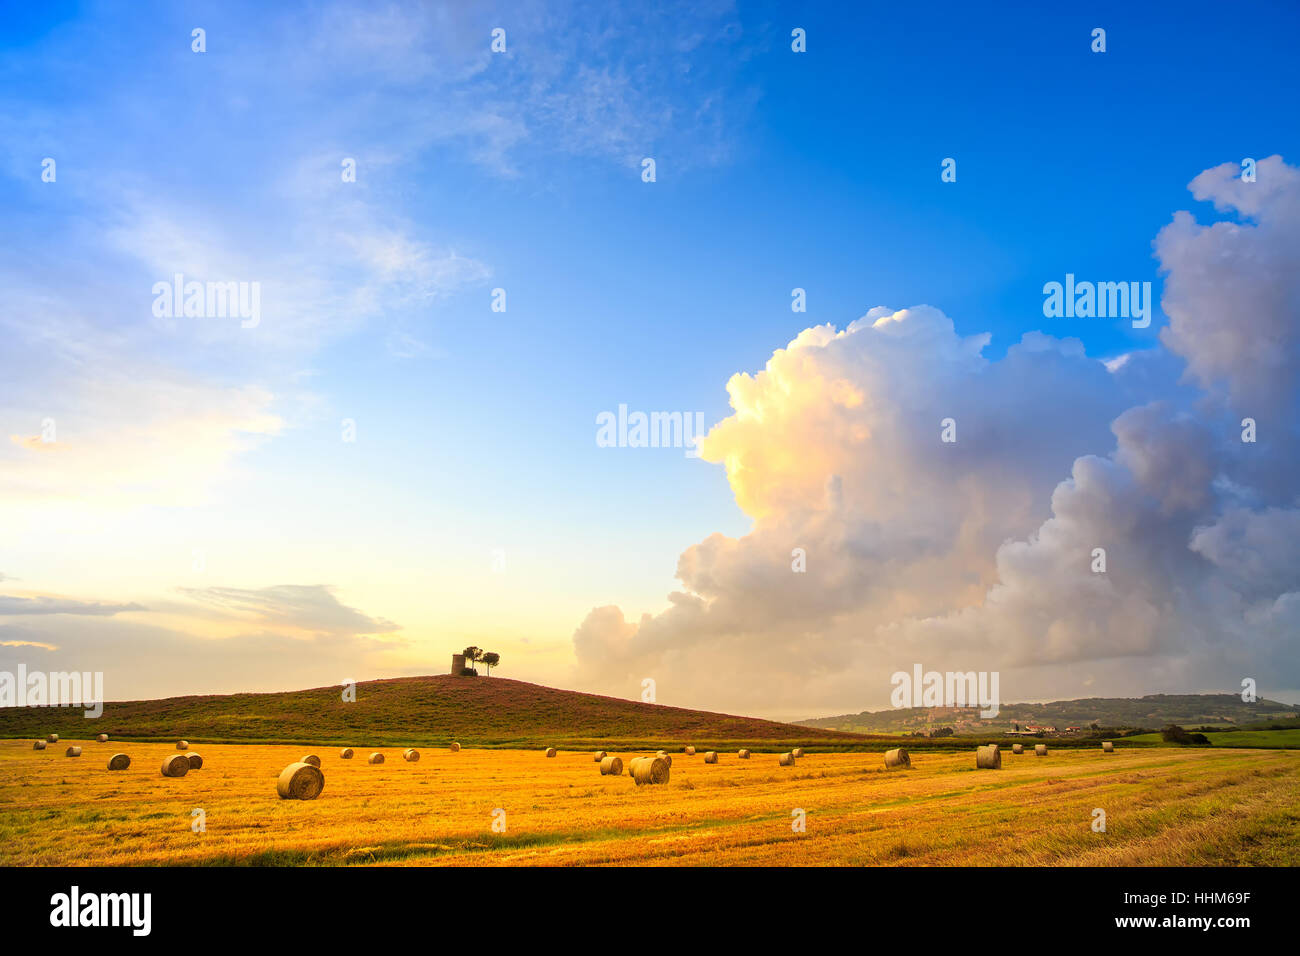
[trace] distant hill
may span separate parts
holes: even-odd
[[[1012,724],[1056,727],[1061,731],[1074,726],[1086,728],[1096,722],[1101,728],[1137,728],[1158,729],[1169,725],[1242,727],[1274,721],[1288,721],[1300,718],[1300,707],[1262,699],[1254,703],[1244,703],[1238,695],[1150,695],[1140,698],[1093,698],[1037,704],[1002,704],[996,718],[984,720],[975,708],[915,708],[893,709],[798,721],[801,726],[869,734],[922,733],[928,728],[952,727],[957,734],[984,735],[1010,730]]]
[[[444,745],[455,739],[466,746],[518,746],[675,748],[686,744],[717,749],[747,742],[768,749],[810,744],[852,746],[863,740],[854,735],[763,720],[644,703],[565,690],[497,677],[458,677],[446,675],[359,682],[354,703],[343,702],[339,685],[291,692],[186,697],[106,703],[101,718],[88,721],[80,708],[21,707],[0,709],[0,737],[42,737],[51,731],[67,738],[85,738],[106,732],[113,738],[169,740],[179,738],[211,742],[284,742],[373,746]]]

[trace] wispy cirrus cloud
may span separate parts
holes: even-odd
[[[60,648],[41,631],[27,623],[20,624],[0,624],[0,648],[7,648],[11,654],[20,654],[29,652],[56,652]]]
[[[23,598],[0,595],[0,614],[16,622],[0,625],[0,670],[17,667],[103,671],[110,699],[317,686],[393,672],[409,642],[398,633],[401,625],[340,602],[333,587],[322,585],[282,585],[263,588],[212,587],[179,589],[184,601],[159,601],[146,608],[134,603],[115,604],[49,597]],[[120,619],[121,612],[152,610],[149,622]],[[216,633],[192,633],[189,627],[199,622],[222,624]],[[204,610],[194,612],[192,602],[198,602]]]
[[[24,625],[21,629],[0,625],[0,670],[14,671],[20,663],[29,669],[103,671],[106,698],[110,700],[137,699],[200,693],[227,693],[280,690],[337,684],[346,679],[363,680],[392,673],[398,661],[393,655],[404,647],[398,638],[324,632],[287,633],[272,629],[253,628],[225,637],[201,637],[178,629],[110,617],[72,617],[58,623]]]
[[[0,595],[0,615],[7,616],[50,615],[62,614],[73,615],[110,616],[122,613],[149,610],[144,606],[134,603],[119,604],[113,603],[84,601],[73,599],[45,596],[29,598],[4,595]]]
[[[266,38],[276,60],[254,59],[240,67],[274,62],[279,71],[286,56],[301,88],[326,87],[337,103],[367,108],[332,110],[332,123],[341,112],[362,119],[353,137],[370,145],[371,158],[383,164],[404,155],[407,162],[433,148],[449,149],[508,179],[536,177],[546,157],[578,156],[632,167],[648,154],[668,155],[677,170],[726,163],[761,91],[739,77],[746,62],[766,48],[767,38],[747,36],[731,3],[672,3],[649,8],[585,2],[559,7],[530,1],[499,10],[440,4],[419,8],[393,6],[365,12],[346,4],[331,5],[304,33],[301,19],[283,20]],[[364,118],[384,116],[377,104],[402,104],[403,127],[376,132]],[[491,32],[498,27],[506,31],[506,52],[491,52]],[[696,55],[705,42],[717,56]],[[256,83],[255,73],[231,78]],[[674,23],[673,31],[658,29],[665,21]]]
[[[387,634],[401,630],[400,625],[382,618],[373,617],[340,602],[335,593],[336,589],[328,585],[278,585],[259,589],[248,589],[227,587],[181,588],[182,593],[193,599],[235,614],[247,615],[262,625],[288,628],[316,633],[342,635],[347,634],[368,635]]]

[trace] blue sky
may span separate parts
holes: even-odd
[[[351,663],[362,677],[440,668],[445,650],[473,642],[503,649],[507,676],[564,681],[573,658],[572,632],[591,608],[617,603],[631,618],[663,609],[682,550],[714,533],[740,539],[754,527],[723,467],[670,450],[597,448],[594,416],[616,408],[700,411],[710,426],[731,414],[725,385],[735,372],[753,372],[809,325],[847,326],[874,307],[934,306],[960,336],[991,334],[983,356],[996,363],[1028,331],[1078,339],[1096,360],[1157,348],[1163,312],[1143,331],[1120,319],[1044,319],[1042,285],[1065,275],[1162,284],[1151,242],[1180,208],[1209,223],[1217,213],[1187,193],[1192,178],[1218,164],[1297,154],[1295,40],[1300,13],[1293,4],[1255,4],[1249,16],[1201,3],[1160,12],[1117,3],[1069,13],[1027,2],[992,12],[980,6],[689,4],[659,10],[617,5],[220,5],[48,4],[14,10],[0,28],[3,311],[11,344],[0,358],[5,435],[28,436],[51,414],[75,462],[29,472],[16,443],[0,454],[13,507],[58,509],[68,523],[53,534],[29,517],[0,554],[15,594],[140,603],[151,611],[112,615],[126,642],[136,625],[184,647],[186,639],[319,640],[319,628],[274,629],[286,616],[202,615],[179,596],[212,588],[329,587],[322,601],[401,625],[319,662],[253,673],[236,663],[181,691],[320,683]],[[264,316],[255,330],[219,319],[160,324],[149,314],[150,286],[180,270],[197,279],[261,281]],[[17,614],[14,623],[62,648],[75,642]],[[118,679],[124,693],[162,692],[129,668]],[[791,313],[791,288],[807,289],[808,313]],[[684,687],[675,702],[726,702]],[[957,183],[939,181],[944,157],[957,159]],[[507,30],[507,52],[490,53],[490,31]],[[41,182],[42,158],[57,159],[57,183]],[[339,442],[343,418],[357,421],[357,443]],[[807,30],[807,53],[790,51],[792,28]],[[821,699],[812,690],[789,708],[816,712]],[[357,159],[357,182],[340,181],[342,158]],[[1107,30],[1106,53],[1090,52],[1092,28]],[[1075,397],[1040,411],[1068,420]],[[192,28],[206,29],[206,53],[191,52]],[[496,287],[507,290],[507,312],[489,310]],[[506,574],[488,570],[495,550],[506,552]],[[640,179],[645,156],[657,162],[655,183]],[[201,581],[190,568],[196,548],[206,555]]]

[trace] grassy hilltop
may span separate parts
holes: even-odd
[[[79,708],[22,707],[0,709],[0,737],[40,737],[53,732],[72,739],[107,733],[114,739],[168,740],[180,737],[211,742],[286,742],[363,745],[443,745],[453,740],[473,747],[589,747],[621,745],[655,748],[692,744],[700,748],[730,749],[734,745],[749,745],[768,750],[801,745],[860,746],[864,737],[764,720],[638,702],[559,689],[498,677],[463,678],[444,675],[359,682],[354,703],[344,703],[338,685],[291,692],[196,696],[107,703],[99,720],[86,720]]]

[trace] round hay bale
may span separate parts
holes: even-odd
[[[885,766],[887,769],[894,768],[910,768],[910,757],[907,750],[902,748],[896,748],[886,752],[884,756]]]
[[[461,745],[457,742],[452,742],[449,748],[451,752],[459,752],[461,749]]]
[[[662,758],[656,757],[644,757],[634,762],[632,774],[637,786],[645,785],[664,784],[669,783],[670,773],[670,765]]]
[[[713,751],[709,751],[704,754],[704,762],[710,764],[714,764],[718,763],[718,753]]]
[[[129,768],[131,761],[129,756],[123,753],[113,754],[108,763],[108,769],[114,771],[120,771]]]
[[[354,752],[352,748],[343,748],[340,752],[340,759],[352,759],[354,756]]]
[[[197,753],[191,752],[185,755],[188,761],[190,770],[197,770],[203,768],[203,757]]]
[[[404,760],[408,762],[418,762],[420,758],[420,755],[418,750],[412,748],[404,751],[403,756]]]
[[[670,768],[672,764],[672,756],[666,752],[661,750],[657,752],[656,756],[666,761]]]
[[[316,755],[312,754],[302,756],[299,762],[306,763],[316,767],[320,769],[321,763],[320,758]]]
[[[738,752],[738,759],[750,759],[751,755],[749,749],[740,749]]]
[[[621,775],[623,771],[623,762],[621,758],[617,756],[607,756],[600,762],[600,771],[601,775]]]
[[[80,746],[69,746],[64,753],[68,757],[80,757],[82,750]]]
[[[369,764],[380,764],[384,763],[384,755],[378,752],[370,753],[368,760]]]
[[[181,754],[173,754],[163,759],[161,771],[163,776],[168,777],[182,777],[186,775],[190,768],[190,763],[186,756]]]
[[[1017,755],[1022,754],[1024,749],[1022,744],[1017,743],[1013,745],[1012,750],[1013,754]]]
[[[607,755],[607,751],[597,751],[594,755],[594,762],[598,763],[604,760]]]
[[[287,766],[278,777],[276,788],[281,799],[311,800],[319,796],[324,786],[324,775],[319,768],[307,763],[297,762]]]
[[[696,747],[687,745],[683,749],[683,753],[688,756],[692,756],[696,754]]]
[[[783,753],[779,758],[779,766],[795,766],[795,758],[792,752]]]
[[[48,735],[47,736],[46,741],[49,743],[57,743],[59,739],[58,734],[53,733]]]
[[[96,740],[101,743],[107,742],[109,738],[107,734],[102,733],[96,736]]]
[[[45,750],[47,745],[46,742],[47,741],[39,740],[34,742],[33,747],[34,750]]]
[[[796,759],[804,757],[803,748],[793,748],[791,753]]]
[[[1001,765],[1001,754],[998,745],[978,746],[976,765],[977,769],[1000,769]]]
[[[556,748],[552,747],[548,747],[545,752],[545,756],[548,758],[553,758],[557,757],[558,752]]]
[[[181,751],[188,750],[189,746],[188,741],[184,740],[179,740],[176,745],[176,750]]]
[[[1113,742],[1109,741],[1102,742],[1102,751],[1105,753],[1114,753],[1114,746]]]
[[[1048,749],[1046,744],[1037,744],[1035,747],[1035,756],[1048,756]]]

